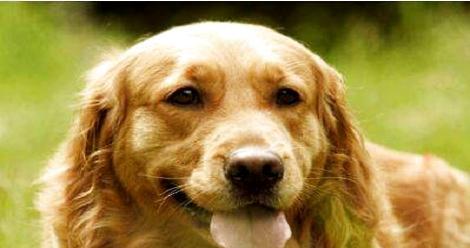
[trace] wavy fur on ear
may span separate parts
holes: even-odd
[[[99,66],[90,73],[86,89],[82,93],[82,103],[69,138],[63,146],[57,157],[51,161],[50,167],[42,180],[47,186],[40,196],[38,205],[44,218],[44,223],[53,223],[53,227],[46,227],[47,232],[52,232],[56,235],[45,234],[44,247],[113,247],[108,239],[113,232],[112,228],[123,228],[123,214],[127,212],[117,208],[125,205],[119,183],[115,178],[112,163],[113,136],[125,116],[125,97],[122,83],[123,79],[118,67],[111,62],[106,62]],[[50,239],[57,236],[57,240]]]
[[[322,196],[321,200],[317,200],[314,207],[312,237],[313,247],[371,247],[375,241],[374,237],[380,237],[380,243],[389,244],[393,247],[398,247],[399,241],[398,235],[381,234],[382,227],[396,230],[398,227],[389,207],[390,203],[381,195],[382,187],[375,177],[374,167],[364,146],[363,140],[346,105],[344,84],[341,76],[316,55],[314,59],[315,77],[317,81],[317,112],[320,122],[323,126],[328,142],[328,149],[322,180],[317,187],[318,194]]]

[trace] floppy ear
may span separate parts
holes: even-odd
[[[328,201],[325,201],[325,212],[323,218],[326,218],[323,229],[336,229],[327,231],[325,239],[330,241],[322,241],[330,244],[334,240],[348,242],[355,237],[356,241],[371,238],[365,236],[366,232],[361,233],[360,229],[374,228],[377,221],[377,202],[374,194],[373,175],[369,157],[365,149],[363,140],[346,105],[345,90],[341,75],[317,56],[314,56],[314,71],[317,82],[317,115],[323,127],[328,144],[328,149],[323,178],[333,178],[333,180],[323,180],[322,191],[326,192]],[[335,221],[344,227],[333,227]],[[345,223],[350,223],[348,228]]]
[[[125,115],[125,98],[122,82],[122,75],[117,67],[109,62],[100,65],[90,74],[86,88],[82,93],[82,103],[69,140],[65,147],[64,162],[67,167],[65,174],[65,200],[62,211],[64,215],[66,227],[67,243],[76,245],[78,247],[103,247],[106,242],[103,233],[107,231],[104,224],[97,221],[110,211],[103,206],[120,206],[117,202],[121,199],[115,189],[119,189],[119,185],[115,178],[112,166],[112,154],[113,138]]]

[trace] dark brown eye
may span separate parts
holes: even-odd
[[[174,92],[168,97],[167,102],[174,105],[179,105],[183,106],[196,105],[201,103],[200,95],[197,89],[196,89],[192,87],[186,87],[179,89]]]
[[[278,90],[276,94],[276,104],[280,106],[292,106],[298,104],[300,101],[300,96],[298,92],[292,89],[288,88],[282,88]]]

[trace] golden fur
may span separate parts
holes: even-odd
[[[209,234],[205,216],[194,216],[171,197],[179,190],[184,191],[195,204],[209,212],[234,209],[242,204],[231,194],[220,170],[227,154],[237,148],[245,146],[269,147],[280,155],[285,164],[285,174],[276,196],[267,202],[272,206],[285,211],[293,234],[285,247],[470,247],[468,180],[463,173],[451,168],[438,158],[396,152],[363,141],[346,106],[344,86],[340,75],[320,58],[295,41],[261,26],[231,23],[200,23],[175,28],[143,41],[118,56],[103,63],[91,72],[83,97],[83,102],[70,136],[51,162],[42,179],[44,187],[38,198],[44,229],[43,247],[163,247],[167,248],[216,247]],[[177,88],[193,85],[202,91],[204,106],[190,109],[173,106],[164,101]],[[300,93],[303,102],[295,106],[278,108],[271,100],[278,87],[291,87]],[[165,179],[179,184],[180,188],[165,188]]]

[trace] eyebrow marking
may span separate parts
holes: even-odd
[[[184,76],[188,79],[195,82],[201,82],[201,83],[214,81],[218,79],[218,74],[216,68],[212,68],[214,67],[209,65],[203,64],[190,64],[184,71]]]
[[[267,82],[276,84],[281,82],[285,80],[286,76],[286,74],[284,70],[279,66],[275,64],[271,63],[266,63],[264,66],[264,70],[262,75],[264,80]]]

